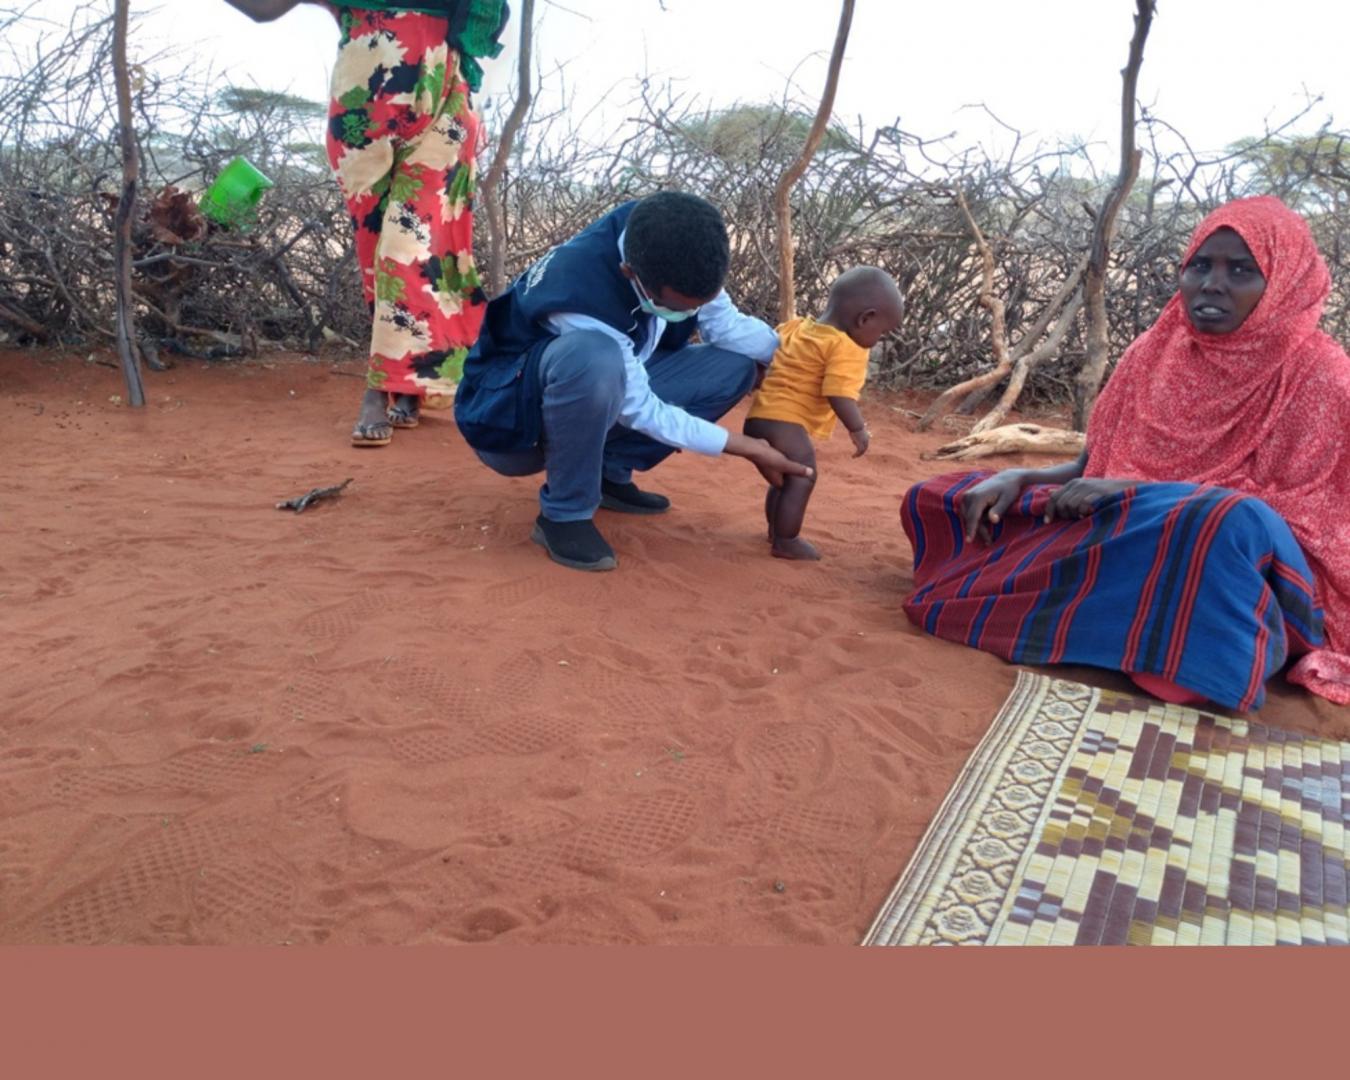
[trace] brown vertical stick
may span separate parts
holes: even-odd
[[[134,407],[143,407],[145,400],[137,348],[132,290],[132,259],[131,226],[136,204],[139,169],[138,149],[132,122],[132,104],[127,55],[127,35],[130,0],[116,0],[114,14],[113,63],[118,109],[118,123],[123,165],[123,182],[114,220],[114,261],[117,308],[116,339],[119,357],[126,384],[128,403]]]
[[[991,346],[996,366],[990,370],[946,390],[936,399],[918,423],[917,430],[924,431],[954,402],[982,389],[994,386],[1012,370],[1012,363],[1006,328],[1005,303],[994,291],[995,264],[992,249],[970,210],[964,194],[958,186],[953,194],[971,231],[981,262],[981,286],[978,300],[991,314]]]
[[[790,197],[791,189],[805,172],[823,139],[832,112],[855,5],[854,0],[843,0],[838,28],[829,65],[825,89],[814,120],[801,153],[782,175],[775,189],[774,200],[777,231],[779,271],[779,322],[785,322],[795,315],[795,284]]]
[[[1086,320],[1085,335],[1085,359],[1075,383],[1074,425],[1079,430],[1085,430],[1102,381],[1109,356],[1108,328],[1105,301],[1105,282],[1111,242],[1116,216],[1133,186],[1140,167],[1142,151],[1135,149],[1135,110],[1137,85],[1145,44],[1154,13],[1154,0],[1136,0],[1137,8],[1127,64],[1122,72],[1121,135],[1120,170],[1115,184],[1097,215],[1084,283]]]
[[[501,187],[515,138],[529,111],[532,100],[531,78],[534,0],[522,0],[521,10],[520,47],[518,62],[518,89],[515,101],[499,137],[491,166],[479,187],[479,194],[487,211],[489,231],[489,254],[487,272],[487,291],[491,297],[505,290],[506,234],[505,212]]]

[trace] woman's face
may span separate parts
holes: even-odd
[[[1198,332],[1209,334],[1226,334],[1237,330],[1256,306],[1266,287],[1266,281],[1249,249],[1236,231],[1225,226],[1209,236],[1181,271],[1180,290],[1190,322]]]

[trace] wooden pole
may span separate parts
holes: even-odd
[[[515,138],[529,111],[532,100],[531,78],[534,0],[522,0],[521,10],[520,47],[518,61],[518,87],[516,99],[498,140],[492,163],[485,178],[479,186],[479,194],[487,211],[489,231],[489,257],[486,277],[489,295],[496,296],[505,289],[506,237],[506,215],[501,185],[506,171]]]
[[[830,60],[824,92],[802,151],[798,157],[783,174],[776,187],[774,198],[777,229],[779,272],[779,322],[785,322],[795,315],[795,283],[790,200],[791,189],[805,172],[823,139],[833,108],[855,5],[854,0],[843,0],[838,28]]]
[[[1154,13],[1154,0],[1136,0],[1135,24],[1126,67],[1122,70],[1121,135],[1121,158],[1117,180],[1097,216],[1084,281],[1086,322],[1085,331],[1085,359],[1075,383],[1074,426],[1084,432],[1101,385],[1109,357],[1108,327],[1105,300],[1105,283],[1111,241],[1117,214],[1133,186],[1141,164],[1142,152],[1135,148],[1135,109],[1138,79],[1146,41]]]
[[[131,228],[135,210],[139,177],[139,158],[132,118],[132,104],[127,55],[127,37],[130,0],[116,0],[114,12],[113,63],[118,109],[118,123],[123,169],[123,182],[114,220],[114,257],[117,313],[116,322],[116,340],[119,358],[126,385],[128,403],[133,407],[144,407],[145,399],[137,347],[132,290],[132,253]]]

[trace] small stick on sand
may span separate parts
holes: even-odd
[[[310,505],[319,500],[337,497],[353,480],[349,478],[338,485],[313,489],[302,496],[276,504],[276,508],[280,510],[290,509],[298,513],[302,512]]]

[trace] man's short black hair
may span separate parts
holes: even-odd
[[[723,216],[714,205],[696,195],[675,191],[663,191],[647,196],[638,202],[627,221],[624,242],[624,258],[647,290],[655,292],[670,288],[688,297],[701,298],[716,296],[724,283],[730,260],[729,240]]]

